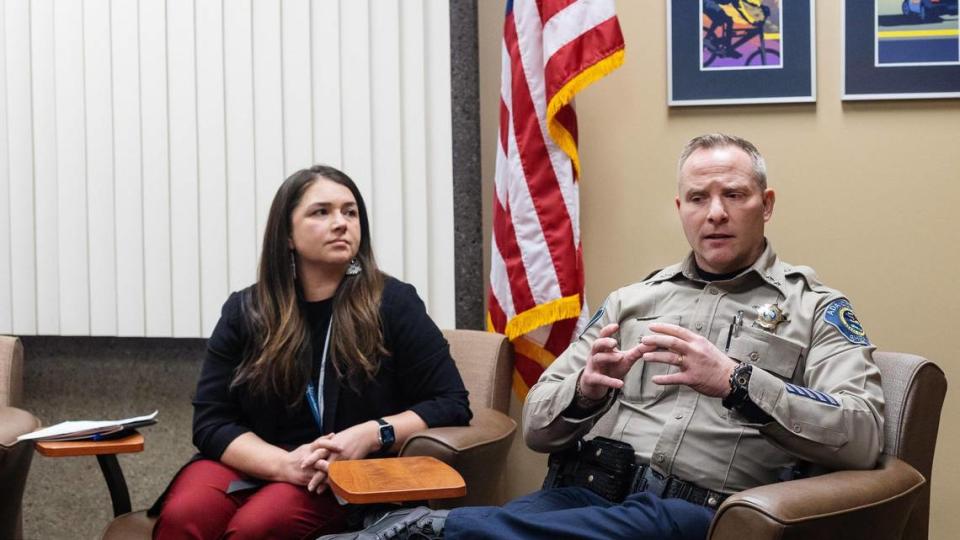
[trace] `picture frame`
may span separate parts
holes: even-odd
[[[682,106],[816,102],[815,35],[815,0],[667,0],[668,106]]]
[[[960,17],[957,13],[957,0],[844,0],[842,8],[843,53],[842,82],[842,100],[886,100],[960,98]]]

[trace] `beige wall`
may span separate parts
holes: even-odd
[[[950,285],[960,269],[955,211],[960,200],[960,100],[842,103],[840,99],[841,2],[830,0],[817,3],[817,104],[669,109],[666,105],[666,17],[664,1],[619,1],[618,10],[627,45],[625,66],[577,97],[582,158],[581,211],[587,294],[591,308],[596,308],[610,290],[642,278],[649,271],[677,261],[687,250],[673,207],[675,157],[687,139],[708,131],[727,131],[755,141],[768,160],[771,187],[777,190],[777,206],[767,234],[784,260],[814,267],[825,282],[848,293],[872,341],[883,349],[917,353],[935,360],[955,382],[960,372],[952,341],[960,313],[960,293]],[[480,0],[480,65],[485,221],[489,232],[498,99],[503,2]],[[960,515],[951,508],[960,501],[957,449],[960,445],[960,429],[949,420],[960,414],[960,404],[952,392],[947,396],[934,469],[931,538],[947,539],[960,527]],[[517,495],[535,489],[542,479],[544,459],[517,445],[512,458],[508,494]]]

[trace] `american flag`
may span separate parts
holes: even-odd
[[[572,99],[581,90],[618,67],[623,63],[624,43],[613,0],[507,0],[504,26],[499,140],[496,167],[491,268],[487,329],[505,334],[515,344],[514,390],[523,398],[547,366],[569,345],[579,326],[585,323],[588,314],[584,294],[582,248],[580,240],[578,183],[581,172],[577,148],[577,122]]]

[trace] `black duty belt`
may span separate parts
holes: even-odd
[[[715,509],[730,495],[700,487],[695,484],[673,476],[664,476],[657,472],[647,465],[639,463],[630,493],[645,492],[650,493],[661,498],[679,498],[695,504]]]
[[[676,477],[661,475],[646,464],[636,462],[632,446],[627,443],[603,437],[597,437],[593,439],[580,441],[572,447],[550,455],[548,473],[543,485],[544,489],[568,486],[576,486],[588,489],[612,502],[621,503],[630,493],[647,492],[662,498],[679,498],[695,504],[715,509],[727,498],[727,494],[706,489]]]

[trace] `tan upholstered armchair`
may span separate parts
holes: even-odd
[[[506,415],[509,403],[513,364],[512,347],[503,335],[467,330],[445,330],[444,334],[451,347],[451,353],[470,393],[470,402],[474,417],[469,426],[428,429],[409,438],[399,453],[403,456],[430,455],[448,463],[460,472],[466,481],[467,495],[463,498],[441,501],[444,505],[490,504],[495,502],[508,451],[516,429],[516,423]],[[150,539],[154,521],[143,511],[123,514],[112,521],[104,532],[104,539]]]
[[[504,463],[517,427],[515,422],[506,415],[509,405],[513,365],[512,347],[505,337],[499,334],[468,330],[445,330],[444,334],[451,347],[451,352],[469,392],[470,403],[474,416],[470,426],[434,428],[416,434],[407,440],[400,452],[401,456],[430,455],[456,468],[466,481],[467,495],[462,498],[445,500],[436,504],[449,507],[456,506],[491,504],[496,503]]]
[[[16,437],[39,428],[40,422],[28,412],[15,408],[20,402],[22,394],[22,374],[23,350],[19,339],[7,336],[0,336],[0,494],[0,538],[22,539],[22,498],[33,454],[33,445],[25,443],[15,444]]]
[[[902,538],[913,540],[927,539],[931,473],[942,405],[947,385],[943,371],[933,363],[921,357],[907,354],[876,352],[875,358],[880,368],[885,399],[885,450],[878,468],[868,471],[839,471],[820,476],[754,488],[732,496],[719,508],[709,534],[711,540],[783,539],[841,538],[845,540]]]

